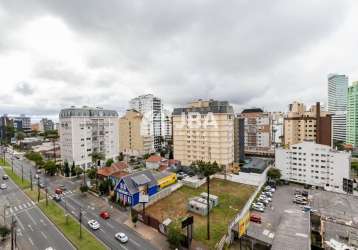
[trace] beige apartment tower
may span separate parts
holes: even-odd
[[[304,103],[294,102],[289,106],[289,111],[284,119],[284,144],[288,146],[299,143],[305,141],[313,141],[320,144],[331,146],[331,117],[328,112],[322,111],[321,110],[319,101],[309,109],[306,110]]]
[[[135,110],[128,110],[124,116],[119,119],[119,147],[121,152],[126,155],[141,156],[147,153],[150,153],[154,151],[154,143],[153,138],[150,133],[150,128],[143,127],[148,123],[143,122],[143,115],[139,112]]]
[[[234,114],[232,106],[226,101],[204,100],[192,101],[186,108],[178,108],[174,109],[172,118],[173,120],[173,136],[174,158],[180,161],[184,165],[189,166],[193,161],[200,160],[211,162],[215,161],[219,164],[226,166],[234,162]]]

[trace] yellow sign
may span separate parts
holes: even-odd
[[[239,237],[240,237],[245,234],[249,225],[250,221],[250,212],[248,211],[239,221],[238,226],[239,224]]]

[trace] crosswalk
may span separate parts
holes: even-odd
[[[73,193],[73,191],[69,190],[64,192],[63,191],[62,196],[65,196]],[[48,196],[49,199],[53,199],[56,194],[52,194]]]
[[[6,216],[13,215],[13,214],[18,213],[34,206],[35,206],[36,203],[32,201],[28,201],[30,202],[25,202],[19,205],[15,206],[11,206],[7,209],[5,210],[5,214]]]

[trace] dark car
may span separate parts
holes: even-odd
[[[7,180],[8,178],[8,176],[7,175],[3,175],[2,178],[3,180]]]

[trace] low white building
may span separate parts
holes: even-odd
[[[61,157],[63,161],[68,161],[71,165],[73,161],[75,164],[84,168],[92,166],[92,153],[99,152],[103,154],[106,159],[114,158],[119,155],[118,114],[116,111],[99,108],[92,108],[85,106],[81,108],[73,107],[61,110],[59,117],[59,121],[60,125],[59,130],[60,139]]]
[[[343,192],[343,178],[350,178],[351,154],[348,152],[335,150],[328,146],[315,143],[311,141],[304,141],[304,142],[292,145],[288,149],[280,148],[276,149],[275,154],[275,166],[281,170],[282,179],[305,184],[317,186],[321,187],[328,191]]]

